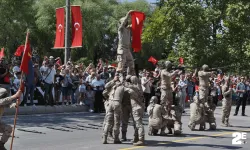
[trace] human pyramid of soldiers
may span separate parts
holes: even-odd
[[[145,108],[143,93],[139,78],[135,74],[133,58],[129,48],[130,42],[130,31],[128,23],[129,14],[134,11],[129,11],[127,15],[124,18],[120,19],[118,32],[119,38],[119,43],[117,53],[117,57],[118,65],[114,79],[107,83],[104,90],[103,95],[105,99],[105,107],[106,113],[103,125],[103,135],[102,139],[103,144],[107,144],[110,136],[113,140],[114,145],[122,143],[119,137],[120,131],[120,124],[122,121],[121,133],[122,131],[122,142],[127,140],[126,136],[129,118],[131,117],[134,127],[134,132],[133,145],[138,146],[145,145],[145,132],[143,124],[144,106]],[[182,74],[182,70],[174,70],[171,62],[167,60],[164,64],[164,68],[160,74],[160,89],[161,93],[160,100],[160,104],[158,104],[158,99],[155,95],[151,98],[149,106],[147,108],[149,119],[148,127],[149,127],[148,136],[157,135],[160,129],[160,135],[166,135],[165,130],[168,129],[168,134],[178,135],[182,134],[182,125],[181,118],[183,109],[178,102],[173,103],[173,98],[171,84],[172,79],[177,76]],[[198,71],[199,87],[199,91],[194,97],[194,102],[190,104],[190,118],[188,126],[192,131],[195,130],[196,125],[200,125],[198,129],[202,131],[206,129],[205,124],[208,123],[210,130],[216,130],[216,120],[214,116],[216,105],[212,102],[212,98],[209,94],[209,77],[218,69],[209,69],[208,65],[203,65],[201,69]],[[223,126],[230,127],[229,118],[232,102],[232,89],[230,86],[230,80],[226,76],[224,79],[224,84],[222,87],[222,93],[224,97],[222,104],[222,122]],[[125,76],[124,73],[125,68],[125,63],[127,66],[127,72]]]

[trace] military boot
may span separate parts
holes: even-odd
[[[229,119],[226,119],[226,123],[227,127],[231,127],[233,126],[229,123]]]
[[[122,141],[127,141],[126,134],[126,132],[122,132]]]
[[[144,146],[145,144],[144,140],[144,136],[142,137],[140,137],[138,142],[132,144],[135,146]]]
[[[108,134],[108,138],[112,140],[114,139],[112,131],[109,131]]]
[[[135,134],[133,141],[133,143],[137,143],[139,141],[139,137],[136,135]]]
[[[201,123],[203,124],[200,124],[200,128],[199,129],[200,131],[204,131],[205,129],[205,123]]]
[[[114,140],[114,144],[121,144],[122,142],[120,140],[118,135],[115,135]]]
[[[216,123],[214,122],[215,123],[210,123],[210,128],[208,129],[212,130],[216,130]]]
[[[102,139],[103,137],[102,141],[103,139],[103,144],[108,144],[107,141],[107,135],[103,135]]]

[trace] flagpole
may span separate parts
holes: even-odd
[[[16,124],[18,113],[19,104],[20,100],[20,97],[19,97],[16,102],[16,109],[14,121],[14,125],[12,133],[12,137],[11,141],[10,150],[12,150],[14,139]],[[29,35],[29,28],[27,31],[25,45],[24,51],[23,56],[27,48],[27,46]],[[21,80],[20,78],[21,87],[20,85],[19,90],[23,90],[21,88],[23,85],[22,86],[23,82],[23,70],[21,74]]]
[[[70,40],[70,32],[69,34],[70,28],[70,0],[66,0],[66,9],[65,7],[66,11],[66,18],[65,33],[65,54],[64,63],[66,66],[68,59],[69,61],[70,55],[70,46],[69,48]]]

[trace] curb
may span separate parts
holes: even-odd
[[[61,105],[59,106],[36,106],[36,107],[34,110],[32,106],[29,106],[25,107],[21,106],[20,105],[19,110],[18,114],[20,115],[24,115],[41,114],[46,114],[59,113],[76,112],[84,112],[88,111],[88,107],[86,106],[69,106]],[[11,115],[15,115],[15,111],[17,111],[13,108],[5,108],[4,115],[5,116]]]

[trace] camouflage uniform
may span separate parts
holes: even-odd
[[[166,128],[167,122],[163,117],[164,114],[166,113],[164,109],[161,105],[157,104],[158,98],[155,96],[153,96],[150,101],[150,103],[148,107],[147,108],[147,112],[149,116],[149,122],[148,127],[149,125],[149,130],[148,135],[156,135],[159,129],[161,129],[161,135],[163,135],[165,134],[165,130]]]
[[[205,118],[204,120],[205,113],[204,106],[199,100],[198,96],[197,95],[193,97],[195,98],[193,98],[194,102],[190,104],[190,118],[188,126],[191,130],[194,130],[196,125],[199,124],[200,126],[200,130],[204,130],[205,128]]]
[[[120,81],[115,81],[113,80],[108,83],[107,84],[105,87],[110,86],[112,86],[112,89],[109,95],[109,101],[107,106],[105,107],[107,108],[106,111],[105,123],[103,139],[103,144],[107,144],[107,139],[108,133],[113,124],[114,143],[117,144],[121,143],[121,141],[119,139],[119,134],[120,124],[122,112],[121,103],[124,93],[125,88],[124,87]]]
[[[127,88],[130,95],[131,104],[132,108],[132,115],[136,124],[135,139],[137,138],[136,135],[138,132],[138,137],[139,141],[134,140],[135,143],[134,144],[135,146],[139,146],[144,145],[145,136],[144,127],[142,121],[144,110],[144,102],[143,93],[139,86],[141,86],[137,83],[139,83],[139,79],[135,76],[132,76],[131,79],[131,83],[130,85],[126,85],[126,89]]]
[[[229,123],[229,119],[232,103],[232,89],[228,87],[230,86],[226,84],[225,83],[222,87],[222,92],[224,99],[223,97],[222,104],[222,125],[225,126],[232,126]]]
[[[130,100],[130,96],[128,92],[126,91],[125,90],[124,95],[122,101],[122,125],[121,129],[122,135],[122,140],[125,141],[127,140],[126,136],[128,125],[129,118],[132,112],[131,104]]]
[[[8,94],[8,93],[6,89],[2,88],[0,88],[0,118],[3,115],[4,111],[4,107],[9,107],[12,103],[12,102],[8,96],[7,98]],[[2,135],[0,143],[1,145],[0,147],[3,148],[2,146],[6,143],[11,135],[12,131],[12,127],[9,125],[7,125],[1,121],[0,122],[0,133],[4,134]]]
[[[205,121],[209,123],[210,127],[209,129],[211,130],[215,130],[216,128],[216,120],[214,116],[214,112],[216,108],[216,106],[213,102],[212,96],[209,96],[207,102],[206,100],[204,107],[205,105]]]
[[[118,41],[117,58],[118,63],[117,70],[117,71],[121,71],[123,72],[125,68],[125,64],[127,65],[128,69],[128,70],[127,74],[132,75],[136,74],[135,73],[134,66],[134,62],[133,57],[130,50],[131,48],[131,29],[132,28],[128,27],[128,20],[130,16],[130,12],[128,12],[126,16],[120,19],[119,24],[118,33],[119,43]]]

